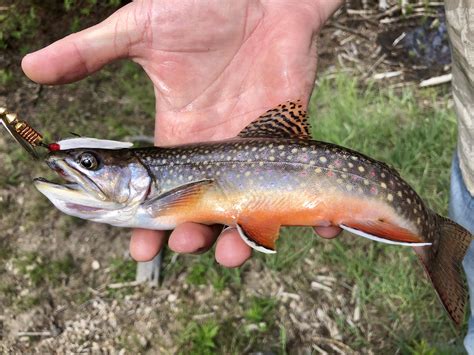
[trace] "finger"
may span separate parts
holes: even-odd
[[[215,256],[218,263],[226,267],[232,268],[241,266],[247,260],[251,257],[252,252],[250,247],[244,242],[238,233],[234,228],[230,228],[223,231],[219,237],[217,242]]]
[[[313,227],[314,231],[320,236],[327,239],[331,239],[336,237],[337,235],[341,233],[342,229],[336,226],[329,226],[327,227]]]
[[[174,251],[180,253],[200,253],[209,249],[213,244],[223,227],[219,225],[212,226],[208,226],[196,223],[184,223],[177,226],[175,230],[171,234],[168,243],[169,247]]]
[[[59,40],[45,48],[25,56],[22,61],[22,69],[31,80],[44,84],[61,84],[76,81],[98,70],[107,63],[116,59],[127,57],[130,47],[141,33],[137,26],[137,22],[128,20],[126,14],[133,10],[133,3],[127,5],[120,9],[104,21],[94,26]]]
[[[156,256],[163,246],[165,242],[166,238],[166,231],[158,231],[143,229],[133,229],[131,238],[130,243],[130,253],[133,259],[143,262],[148,261],[152,259]]]

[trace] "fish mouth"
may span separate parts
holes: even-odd
[[[72,167],[64,160],[52,159],[48,159],[47,162],[48,166],[53,170],[61,177],[66,180],[70,184],[65,184],[64,187],[69,185],[69,189],[75,187],[74,184],[79,185],[79,187],[93,195],[98,199],[104,201],[108,200],[106,195],[95,182],[83,174],[79,171]]]
[[[63,184],[51,181],[41,177],[33,179],[35,187],[53,203],[57,208],[66,213],[77,217],[86,218],[97,214],[97,212],[104,212],[118,209],[120,207],[117,203],[110,201],[102,190],[90,179],[71,167],[63,160],[59,160],[47,159],[48,166],[67,182]]]

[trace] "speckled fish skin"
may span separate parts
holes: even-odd
[[[467,292],[461,274],[461,263],[474,236],[462,227],[429,209],[417,194],[394,169],[362,154],[333,144],[309,140],[309,128],[301,104],[289,102],[268,111],[244,129],[236,139],[171,147],[159,147],[128,149],[100,149],[83,147],[51,153],[47,161],[50,167],[68,180],[69,184],[61,185],[39,178],[34,185],[63,212],[82,218],[118,226],[158,229],[172,229],[184,221],[211,224],[219,223],[236,227],[243,240],[256,250],[270,253],[276,251],[275,243],[281,226],[338,226],[355,234],[386,243],[413,246],[451,319],[458,325],[462,323]]]
[[[422,200],[416,193],[395,171],[384,164],[361,154],[329,143],[288,139],[277,140],[261,138],[163,148],[151,148],[133,150],[142,162],[148,166],[156,182],[156,193],[162,193],[189,182],[210,179],[215,181],[215,187],[207,193],[212,195],[212,199],[202,199],[199,211],[193,211],[186,207],[181,218],[176,216],[178,224],[189,218],[206,223],[216,222],[216,217],[225,219],[218,222],[237,223],[240,217],[256,213],[268,214],[279,221],[281,225],[339,225],[349,218],[374,218],[388,220],[405,227],[428,242],[433,242],[433,214],[426,208]],[[353,207],[347,201],[351,199],[355,202]]]

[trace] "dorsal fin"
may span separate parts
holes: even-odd
[[[306,112],[299,100],[295,102],[289,101],[281,104],[274,108],[269,110],[262,115],[255,121],[251,123],[240,132],[238,136],[244,138],[289,138],[310,139],[310,127],[308,122]]]

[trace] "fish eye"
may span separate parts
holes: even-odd
[[[98,167],[98,161],[96,157],[91,153],[84,153],[79,156],[79,162],[82,167],[88,170],[96,170]]]

